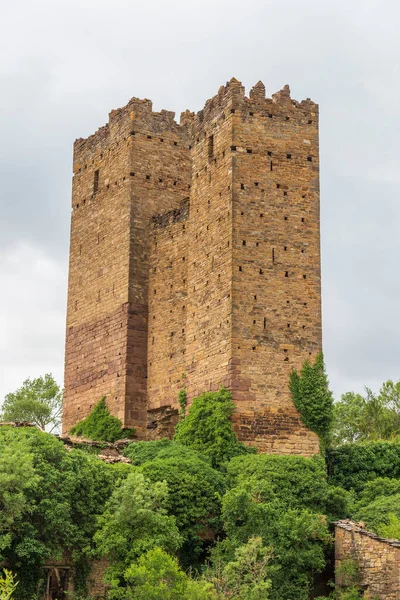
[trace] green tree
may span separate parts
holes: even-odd
[[[198,559],[204,547],[201,537],[202,533],[218,533],[220,526],[221,498],[225,490],[223,475],[201,459],[193,457],[187,458],[172,457],[163,459],[159,458],[145,463],[140,468],[145,477],[152,482],[167,482],[169,494],[165,504],[167,511],[176,518],[176,524],[183,538],[184,544],[180,552],[181,561],[186,565],[193,565]]]
[[[351,392],[343,394],[340,401],[334,404],[333,441],[336,445],[354,442],[394,438],[400,431],[400,382],[394,383],[390,380],[382,385],[378,395],[374,394],[369,388],[365,388],[365,396]]]
[[[238,441],[232,427],[231,418],[235,410],[235,405],[232,400],[232,396],[229,390],[223,388],[217,392],[205,393],[193,400],[186,417],[177,424],[174,440],[199,452],[211,456],[212,466],[217,467],[234,456],[254,451]]]
[[[175,522],[175,518],[167,514],[168,489],[166,482],[158,482],[151,484],[141,472],[133,471],[113,492],[103,513],[99,518],[99,528],[94,537],[100,555],[108,557],[110,561],[109,580],[117,587],[124,582],[123,574],[130,564],[139,558],[141,554],[156,547],[160,547],[170,551],[175,551],[180,547],[182,540]]]
[[[119,439],[126,437],[127,433],[123,430],[121,420],[111,415],[104,396],[97,404],[88,416],[77,424],[71,429],[70,433],[74,435],[92,440],[113,442]]]
[[[61,423],[62,409],[62,392],[51,374],[47,374],[43,377],[40,377],[32,380],[28,378],[19,389],[12,393],[7,394],[3,403],[1,419],[7,422],[30,422],[34,424],[42,430],[48,429],[50,432],[59,427]]]
[[[233,560],[225,564],[218,560],[213,567],[208,567],[205,573],[205,577],[210,580],[221,598],[240,600],[269,600],[271,597],[269,593],[271,588],[270,572],[274,569],[269,565],[272,554],[271,549],[264,546],[260,537],[249,538],[247,543],[240,546],[235,550]]]
[[[317,434],[325,444],[328,440],[332,424],[333,412],[333,397],[329,387],[328,379],[325,370],[323,354],[319,353],[316,358],[314,364],[306,360],[299,374],[294,368],[291,373],[289,385],[294,405],[298,410],[305,425]]]
[[[212,585],[204,581],[193,580],[180,569],[177,559],[171,556],[158,546],[145,553],[135,562],[130,565],[125,572],[125,578],[127,582],[127,587],[122,589],[115,585],[110,598],[120,598],[124,600],[136,599],[145,600],[216,600],[217,596]]]

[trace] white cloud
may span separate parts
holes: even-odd
[[[65,265],[61,264],[31,245],[19,242],[13,246],[1,249],[0,254],[0,320],[0,402],[8,392],[13,391],[28,377],[35,377],[51,371],[62,385],[66,294],[66,272]]]

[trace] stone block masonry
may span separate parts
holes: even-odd
[[[360,579],[360,586],[364,593],[363,597],[367,600],[400,600],[400,541],[382,538],[368,531],[360,524],[348,520],[336,522],[335,534],[335,558],[336,584],[340,587],[346,583],[343,579],[340,568],[344,561],[349,560],[355,561],[359,569]]]
[[[205,391],[216,390],[223,385],[231,389],[237,409],[233,422],[239,438],[268,452],[311,455],[319,451],[317,435],[306,429],[291,401],[288,389],[289,372],[321,350],[318,106],[310,100],[292,101],[288,87],[266,99],[264,86],[260,81],[246,98],[242,84],[233,78],[197,113],[183,112],[178,126],[171,111],[153,112],[151,101],[133,98],[124,108],[111,112],[109,123],[87,139],[75,141],[65,375],[64,433],[87,414],[103,394],[111,411],[128,427],[136,427],[140,439],[151,439],[174,429],[178,392],[186,384],[188,400]]]

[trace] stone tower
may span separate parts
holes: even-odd
[[[186,384],[189,400],[202,392],[229,386],[238,409],[233,420],[239,438],[265,451],[309,455],[319,451],[317,435],[306,429],[291,401],[288,386],[289,372],[321,350],[318,106],[311,101],[292,101],[288,87],[266,99],[264,86],[260,81],[246,98],[242,84],[233,78],[196,114],[183,112],[178,126],[171,111],[153,112],[150,100],[132,99],[125,108],[110,113],[109,123],[86,140],[76,140],[74,152],[73,202],[66,342],[64,431],[86,416],[103,394],[111,411],[144,439],[166,434],[165,422],[173,423],[179,390]]]

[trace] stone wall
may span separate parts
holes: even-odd
[[[178,126],[171,111],[153,112],[151,101],[132,99],[125,108],[110,113],[110,123],[87,140],[78,140],[75,145],[65,383],[66,393],[63,432],[86,415],[103,394],[112,412],[144,438],[156,436],[158,420],[172,428],[177,408],[177,394],[186,381],[188,402],[198,394],[224,386],[231,388],[238,410],[234,419],[239,438],[266,451],[311,455],[319,451],[317,436],[305,428],[291,401],[288,389],[289,372],[321,350],[321,305],[320,280],[318,106],[309,100],[300,103],[291,99],[288,87],[266,100],[264,86],[260,81],[246,98],[242,84],[233,78],[195,115],[186,110]]]
[[[364,529],[362,525],[349,521],[341,521],[336,523],[335,534],[335,560],[336,584],[340,587],[346,584],[340,569],[343,562],[349,559],[356,561],[360,571],[360,581],[365,600],[400,600],[400,541],[382,538]]]

